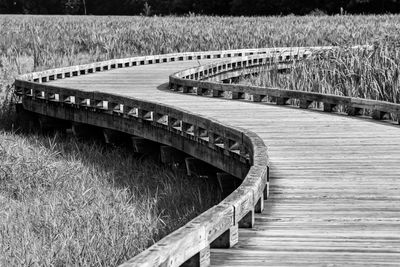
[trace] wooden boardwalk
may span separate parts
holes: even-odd
[[[209,117],[230,125],[245,128],[258,134],[269,148],[271,175],[270,197],[265,203],[266,208],[262,214],[256,214],[255,228],[250,229],[239,229],[240,235],[239,243],[233,249],[211,249],[211,262],[212,266],[344,266],[387,265],[400,266],[400,130],[398,126],[370,120],[263,103],[252,103],[239,100],[231,100],[173,93],[167,89],[168,77],[171,73],[207,62],[203,59],[201,62],[193,61],[174,62],[119,69],[71,78],[52,81],[52,85],[84,90],[114,93],[167,104]]]

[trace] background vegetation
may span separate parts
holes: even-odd
[[[322,55],[317,61],[296,62],[290,74],[271,78],[266,74],[258,77],[258,82],[303,90],[328,90],[342,94],[354,94],[358,92],[362,96],[375,98],[379,96],[392,101],[398,101],[398,90],[399,48],[397,38],[400,28],[400,16],[392,15],[373,16],[239,17],[210,17],[190,15],[186,17],[152,17],[0,16],[0,129],[0,265],[114,265],[131,257],[169,231],[177,227],[216,201],[218,195],[200,181],[196,182],[146,160],[136,158],[128,151],[119,148],[107,149],[92,142],[83,142],[59,136],[25,135],[15,133],[18,127],[13,119],[12,84],[16,75],[32,71],[129,56],[175,52],[260,47],[332,45],[340,45],[343,49]],[[374,44],[376,48],[373,53],[365,54],[347,51],[346,47],[357,44]],[[377,95],[364,92],[382,92]]]
[[[76,14],[115,15],[136,15],[140,14],[149,15],[169,15],[174,14],[178,15],[192,13],[208,15],[277,15],[298,14],[302,15],[311,13],[315,14],[328,13],[326,14],[355,13],[371,13],[375,14],[384,13],[398,13],[400,10],[400,1],[396,0],[112,0],[14,0],[2,0],[0,7],[0,13],[48,14]]]
[[[244,83],[266,87],[276,87],[294,90],[307,91],[345,96],[387,101],[389,102],[400,103],[400,45],[397,38],[389,38],[380,42],[376,42],[373,51],[354,50],[344,48],[324,53],[315,58],[308,60],[295,62],[290,66],[290,70],[285,74],[280,74],[276,71],[264,71],[262,74],[244,81]]]
[[[0,131],[0,266],[115,266],[125,261],[218,202],[220,193],[213,191],[211,186],[202,180],[188,177],[182,173],[173,171],[147,158],[139,158],[130,151],[120,148],[107,149],[99,143],[78,141],[70,137],[30,135],[26,136]]]

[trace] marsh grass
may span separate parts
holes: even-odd
[[[323,56],[316,61],[297,62],[287,76],[275,76],[273,82],[288,88],[320,90],[344,94],[351,93],[363,94],[366,87],[370,96],[399,101],[398,90],[393,92],[397,75],[393,70],[398,66],[398,47],[394,55],[387,36],[397,36],[400,29],[400,16],[390,15],[381,16],[259,17],[224,18],[195,16],[178,18],[174,17],[101,17],[57,16],[2,16],[0,18],[0,223],[0,266],[55,265],[59,266],[70,265],[116,265],[133,256],[169,232],[183,224],[218,200],[219,194],[201,181],[191,179],[146,159],[138,159],[128,151],[121,148],[106,149],[101,145],[58,136],[29,135],[17,134],[18,126],[15,121],[14,98],[12,94],[12,83],[17,75],[38,70],[81,64],[121,57],[176,52],[261,47],[370,44],[377,41],[381,44],[373,57],[351,54],[344,50]],[[262,81],[250,81],[268,83],[272,79],[264,77]]]
[[[2,131],[0,135],[0,265],[5,266],[52,265],[113,266],[130,258],[168,233],[181,226],[196,215],[210,207],[219,200],[219,194],[208,184],[203,181],[185,176],[148,159],[133,157],[131,151],[120,148],[107,148],[95,142],[80,142],[75,139],[56,136],[24,136]]]
[[[396,103],[400,103],[400,46],[398,41],[391,40],[381,43],[376,43],[373,51],[359,50],[354,50],[345,47],[327,52],[325,52],[309,60],[294,62],[287,73],[281,74],[276,71],[265,71],[261,74],[248,80],[249,84],[266,87],[277,87],[287,89],[331,94],[369,99],[386,101]]]

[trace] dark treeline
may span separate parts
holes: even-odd
[[[313,13],[316,14],[331,14],[348,13],[355,14],[364,13],[369,14],[396,13],[400,13],[400,0],[0,0],[0,13],[44,14],[82,14],[105,15],[167,15],[171,14],[180,15],[192,13],[196,14],[219,15],[279,15],[296,14],[301,15]]]

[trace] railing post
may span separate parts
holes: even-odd
[[[257,95],[252,95],[251,98],[252,101],[255,102],[261,102],[262,100],[265,96],[266,95],[259,95],[255,94]]]
[[[210,245],[207,246],[207,247],[203,249],[185,262],[180,266],[184,267],[206,267],[210,266]]]
[[[262,193],[255,206],[255,213],[262,213],[264,209],[264,193]]]
[[[300,102],[299,108],[300,107],[302,109],[308,109],[310,105],[311,105],[313,101],[310,101],[305,99],[301,99]]]
[[[279,105],[286,105],[288,100],[289,100],[289,98],[281,97],[277,97],[276,100],[276,104]]]
[[[323,106],[323,111],[326,112],[332,112],[333,110],[336,106],[336,104],[324,103]]]
[[[232,226],[227,230],[220,236],[213,241],[210,246],[212,247],[210,248],[230,248],[234,246],[234,245],[238,243],[238,224],[237,224],[233,226]]]
[[[361,108],[353,107],[348,107],[347,114],[350,116],[355,116],[360,115],[362,110]]]
[[[375,120],[381,120],[385,117],[383,116],[387,113],[374,109],[372,112],[372,118]]]
[[[254,215],[255,211],[256,210],[252,209],[239,221],[239,228],[252,228],[254,225],[255,220]]]

